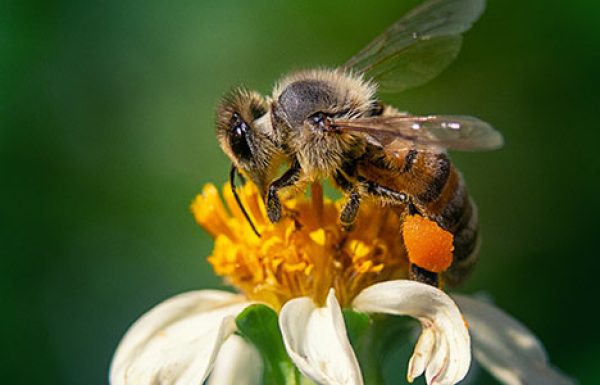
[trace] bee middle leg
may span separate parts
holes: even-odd
[[[347,194],[347,198],[340,215],[340,221],[344,230],[348,231],[352,230],[360,206],[361,196],[357,184],[349,180],[343,173],[338,171],[338,172],[334,174],[334,180],[339,187]]]
[[[301,168],[298,161],[294,160],[288,170],[280,177],[271,183],[268,187],[266,199],[266,204],[267,214],[271,222],[275,223],[280,221],[282,214],[282,206],[278,195],[278,191],[286,187],[292,186],[298,182],[301,172]]]
[[[394,204],[401,205],[409,203],[409,198],[406,193],[396,191],[359,176],[357,178],[357,182],[353,182],[348,179],[344,173],[338,171],[334,176],[335,183],[347,194],[347,199],[342,209],[340,217],[340,221],[345,230],[351,230],[359,210],[361,199],[365,192],[369,195],[390,201]]]
[[[409,203],[409,197],[406,193],[397,191],[381,185],[376,182],[370,181],[362,177],[358,177],[358,180],[368,194],[379,198],[383,198],[389,201],[393,204],[403,205]]]

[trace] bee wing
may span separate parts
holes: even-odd
[[[429,0],[407,14],[380,35],[342,66],[343,69],[353,69],[364,74],[379,84],[380,90],[386,92],[398,92],[424,83],[435,77],[453,61],[459,52],[462,40],[461,34],[469,29],[482,13],[485,7],[485,0]]]
[[[503,136],[487,123],[477,118],[469,116],[438,115],[424,116],[394,115],[396,116],[388,116],[348,119],[336,119],[331,122],[331,128],[340,132],[357,133],[364,133],[370,142],[378,145],[390,151],[416,147],[437,147],[445,149],[462,150],[492,150],[501,147],[503,143]]]

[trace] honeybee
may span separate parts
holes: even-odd
[[[478,243],[477,210],[467,191],[461,174],[452,164],[445,150],[491,150],[502,146],[503,137],[487,123],[474,117],[443,115],[414,116],[387,105],[376,98],[376,91],[398,92],[427,82],[441,72],[458,55],[462,35],[483,12],[485,0],[429,0],[411,11],[390,27],[342,66],[336,69],[319,69],[296,72],[279,80],[270,98],[242,88],[235,89],[221,101],[217,110],[217,135],[220,145],[232,161],[231,177],[232,187],[236,172],[250,178],[263,192],[269,218],[275,223],[281,219],[282,209],[278,194],[282,189],[299,188],[311,182],[330,177],[345,194],[346,202],[342,209],[340,222],[350,230],[362,199],[373,199],[403,215],[421,215],[453,234],[454,252],[452,265],[445,272],[432,272],[414,264],[410,268],[410,278],[437,285],[441,273],[448,284],[458,284],[476,262]],[[277,171],[285,162],[290,166],[280,177]]]

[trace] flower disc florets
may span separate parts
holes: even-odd
[[[239,190],[241,199],[261,235],[260,238],[255,234],[235,201],[229,185],[223,188],[224,205],[215,186],[209,183],[195,199],[191,207],[197,221],[203,227],[215,238],[215,246],[209,261],[218,275],[225,277],[228,282],[239,289],[250,299],[267,303],[277,309],[290,299],[305,296],[311,297],[317,303],[323,304],[330,288],[334,288],[341,306],[347,306],[360,291],[373,283],[406,277],[408,262],[405,249],[401,243],[400,221],[397,215],[368,202],[362,203],[354,230],[348,232],[342,229],[338,221],[342,201],[334,202],[323,197],[319,186],[313,186],[313,198],[309,199],[301,195],[283,201],[286,214],[279,223],[271,223],[267,217],[263,201],[255,186],[249,183]]]

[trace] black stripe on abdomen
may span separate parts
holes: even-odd
[[[454,238],[454,258],[451,266],[444,274],[444,278],[446,283],[451,286],[455,286],[463,282],[469,276],[475,265],[478,259],[479,238],[478,227],[478,216],[477,209],[471,199],[468,196],[466,200],[465,214],[456,227],[453,232]]]
[[[417,196],[418,201],[423,204],[431,202],[438,198],[443,190],[447,182],[451,172],[451,163],[449,158],[445,153],[435,154],[434,166],[433,164],[432,166],[436,171],[434,176],[427,186],[424,192],[423,192]]]
[[[455,262],[464,259],[473,251],[477,239],[478,223],[477,211],[473,201],[468,194],[461,176],[457,175],[461,178],[455,190],[452,197],[438,218],[438,224],[454,234],[454,252]]]

